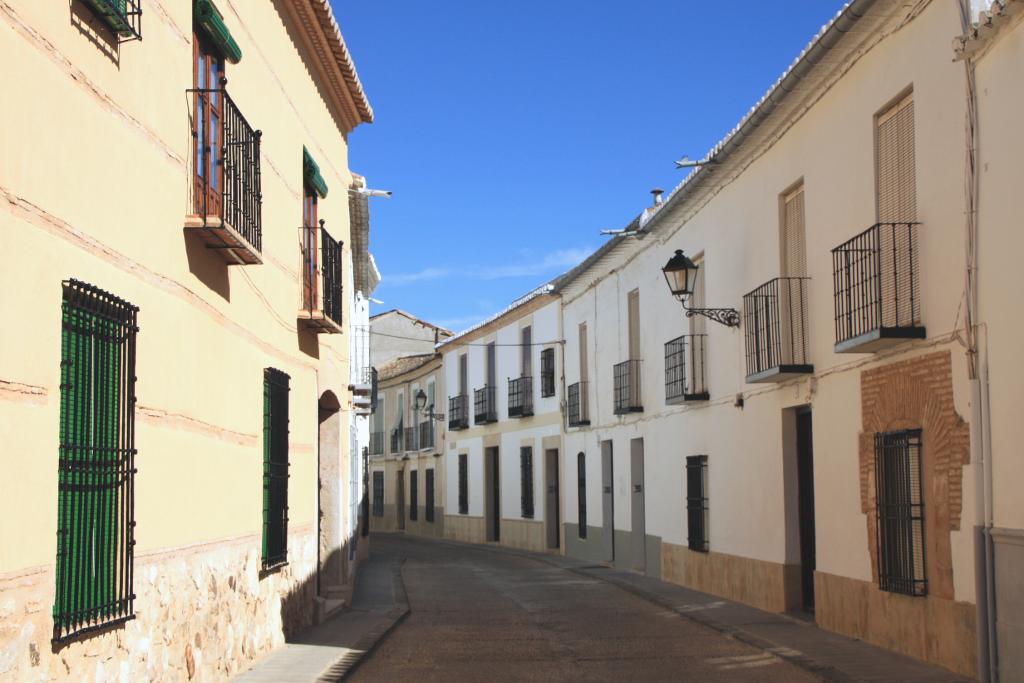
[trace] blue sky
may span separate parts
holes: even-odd
[[[398,308],[459,331],[500,310],[515,298],[573,266],[603,242],[599,230],[621,228],[650,202],[650,188],[670,190],[684,177],[672,162],[684,154],[698,159],[736,124],[844,2],[840,0],[787,0],[783,3],[664,0],[630,3],[601,0],[523,0],[513,4],[484,1],[375,0],[371,2],[331,1],[374,111],[376,123],[361,126],[350,136],[350,166],[374,188],[393,190],[393,199],[371,199],[371,247],[384,278],[374,297],[383,301],[372,312]]]

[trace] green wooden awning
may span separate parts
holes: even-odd
[[[128,9],[126,0],[85,0],[85,3],[121,37],[126,38],[137,37],[136,31],[128,21]]]
[[[242,56],[241,50],[228,29],[221,14],[210,0],[194,0],[194,23],[213,43],[216,48],[221,52],[225,59],[232,63],[238,63]]]
[[[328,188],[326,183],[320,172],[319,166],[315,162],[305,146],[303,148],[303,169],[304,183],[316,191],[320,198],[325,198],[328,193]]]

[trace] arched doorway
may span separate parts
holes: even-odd
[[[341,444],[341,420],[340,403],[334,392],[326,391],[321,396],[318,403],[319,428],[318,455],[318,593],[325,598],[339,597],[345,585],[347,568],[343,518],[344,502],[344,488],[342,484],[344,469]]]

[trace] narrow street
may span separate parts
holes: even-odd
[[[402,568],[411,614],[353,673],[352,681],[586,680],[590,681],[655,680],[736,681],[811,681],[819,679],[787,662],[700,625],[601,580],[585,577],[534,559],[465,546],[387,535],[372,538],[374,557],[405,558]]]

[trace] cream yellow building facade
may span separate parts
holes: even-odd
[[[17,323],[0,341],[0,464],[4,470],[0,513],[0,680],[223,680],[342,603],[356,567],[353,549],[349,438],[341,429],[352,409],[347,322],[351,295],[341,285],[350,278],[348,133],[373,116],[327,0],[146,0],[132,0],[59,3],[1,0],[0,43],[9,94],[0,112],[0,246],[8,261],[1,270],[4,312]],[[109,457],[118,474],[88,475]],[[94,515],[88,523],[78,520],[75,505]],[[122,315],[116,332],[101,326]],[[318,492],[318,477],[335,477]],[[89,320],[89,331],[67,321]]]

